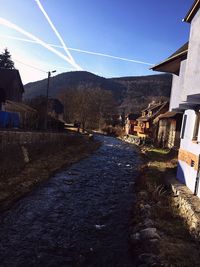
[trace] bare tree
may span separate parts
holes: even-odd
[[[109,118],[114,114],[116,106],[112,93],[109,91],[103,90],[99,88],[91,88],[88,84],[88,86],[84,85],[80,85],[77,89],[68,89],[62,92],[60,99],[64,106],[65,118],[68,122],[79,121],[81,124],[83,131],[87,128],[100,128],[105,122]]]

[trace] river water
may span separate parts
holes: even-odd
[[[129,254],[128,233],[129,215],[134,196],[133,189],[134,181],[137,175],[137,170],[139,163],[139,158],[137,150],[134,145],[126,144],[114,138],[101,136],[94,137],[102,141],[102,145],[100,149],[87,158],[58,173],[47,182],[39,186],[35,190],[19,201],[8,211],[0,215],[0,267],[76,267],[80,266],[85,267],[126,267],[133,266],[132,260]]]

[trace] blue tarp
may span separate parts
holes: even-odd
[[[19,128],[20,124],[20,120],[19,115],[18,113],[10,112],[0,111],[0,128]]]

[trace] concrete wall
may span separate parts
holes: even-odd
[[[192,21],[191,26],[190,32],[189,45],[187,59],[181,62],[180,71],[179,76],[173,75],[172,89],[171,93],[170,106],[170,110],[178,108],[179,104],[180,104],[187,100],[188,95],[200,94],[200,10],[199,10]]]
[[[183,97],[186,98],[187,95],[198,94],[200,94],[200,8],[199,10],[192,21],[191,25],[189,42],[189,46],[188,53],[186,70],[185,74],[184,93]]]
[[[187,60],[183,60],[185,61],[182,61],[180,67],[180,71],[179,76],[174,74],[173,76],[171,92],[170,103],[169,110],[171,111],[178,108],[180,103],[185,100],[184,87],[185,75]]]
[[[194,110],[186,110],[184,114],[188,116],[187,117],[185,128],[184,138],[181,139],[179,154],[178,161],[177,177],[179,181],[186,184],[191,191],[194,192],[196,179],[197,175],[199,157],[200,153],[200,128],[199,131],[198,140],[194,141],[193,138],[194,131],[195,127],[196,117],[197,116]],[[198,195],[200,198],[200,187],[199,189]],[[192,167],[191,162],[192,160],[194,164]]]
[[[182,61],[180,68],[180,72],[179,76],[174,75],[173,78],[172,89],[170,103],[170,110],[178,108],[180,104],[187,100],[187,96],[196,94],[200,94],[200,9],[193,19],[191,25],[189,43],[188,54],[186,60]],[[200,128],[199,131],[197,140],[193,140],[196,118],[196,114],[194,110],[187,109],[183,115],[187,115],[187,121],[186,121],[184,137],[181,139],[178,162],[177,177],[181,182],[186,184],[191,191],[194,192],[198,168],[200,151]],[[200,187],[199,189],[198,195],[200,198]]]

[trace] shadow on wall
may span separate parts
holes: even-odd
[[[183,170],[179,162],[178,161],[177,170],[177,177],[176,175],[177,179],[178,180],[182,183],[186,185],[186,178]]]
[[[183,168],[180,163],[181,162],[178,162],[177,171],[177,180],[188,187],[191,192],[195,195],[199,195],[197,196],[200,197],[200,182],[198,177],[198,173],[197,170],[194,169],[192,165],[190,169],[187,166],[187,168],[183,170]]]

